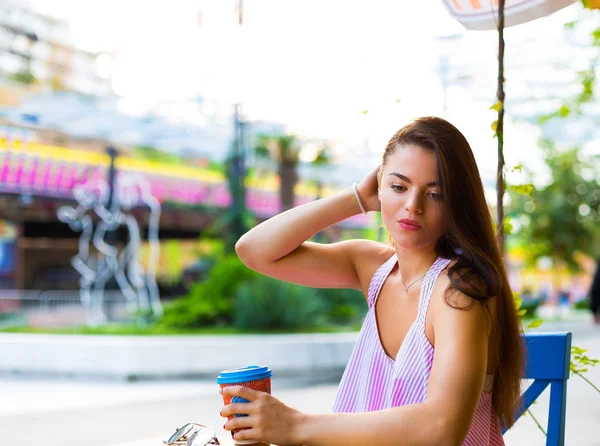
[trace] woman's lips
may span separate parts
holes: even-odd
[[[421,226],[416,222],[408,219],[404,219],[399,221],[400,227],[403,229],[411,231],[415,231],[421,229]]]

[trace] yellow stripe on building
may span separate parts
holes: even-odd
[[[165,164],[160,162],[121,156],[116,159],[116,167],[120,169],[139,173],[207,183],[218,184],[227,181],[222,173],[206,169],[184,165]],[[19,150],[38,157],[63,162],[82,164],[107,168],[110,162],[108,154],[103,153],[30,142],[23,144],[18,140],[12,140],[9,147],[8,141],[4,138],[0,138],[0,152],[12,152]],[[246,183],[248,187],[274,192],[279,189],[279,178],[274,173],[262,178],[247,178]],[[314,197],[317,192],[314,184],[299,182],[295,190],[298,196]],[[330,195],[336,191],[328,187],[324,187],[322,191],[323,196]]]

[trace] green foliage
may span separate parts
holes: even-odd
[[[518,313],[521,318],[526,319],[531,319],[535,318],[537,314],[537,310],[541,304],[540,300],[536,299],[523,303]],[[529,326],[526,328],[535,328]]]
[[[514,228],[509,217],[506,217],[504,220],[503,228],[505,236],[506,235],[510,235],[512,232]]]
[[[517,194],[524,195],[531,197],[533,192],[534,188],[533,184],[522,184],[518,185],[510,185],[508,189],[517,193]]]
[[[578,103],[584,103],[592,101],[594,97],[594,90],[596,78],[596,74],[595,70],[586,70],[578,72],[578,77],[580,81],[582,86],[582,90],[577,97]]]
[[[329,148],[325,147],[318,151],[316,158],[312,161],[312,165],[316,167],[321,167],[328,166],[332,162]]]
[[[295,196],[295,188],[299,179],[298,172],[298,166],[302,149],[302,143],[293,135],[266,135],[262,134],[256,136],[253,150],[257,159],[267,160],[277,171],[279,178],[279,193],[282,210],[287,210],[294,206]],[[330,156],[328,147],[324,147],[319,150],[311,164],[315,167],[322,167],[326,165],[330,162]]]
[[[596,28],[592,33],[593,41],[593,45],[596,46],[600,46],[600,28]]]
[[[497,112],[501,110],[503,106],[503,105],[502,101],[499,101],[490,107],[490,110],[493,110]]]
[[[584,373],[588,371],[588,367],[593,367],[597,365],[600,361],[600,360],[596,359],[591,359],[587,356],[585,354],[588,350],[573,346],[571,350],[572,357],[572,361],[570,367],[571,371],[575,373]]]
[[[352,289],[343,289],[330,288],[326,289],[318,289],[317,291],[320,298],[325,306],[325,314],[329,323],[345,325],[357,322],[363,318],[367,310],[367,304],[364,295],[360,291]]]
[[[212,225],[205,230],[203,236],[210,238],[223,238],[224,242],[224,251],[229,254],[234,254],[235,249],[235,245],[241,236],[256,224],[256,217],[254,213],[250,211],[245,207],[236,213],[233,212],[219,213]]]
[[[15,73],[10,76],[12,79],[16,81],[26,85],[30,85],[34,83],[36,80],[35,76],[33,74],[30,70],[26,69]]]
[[[589,9],[599,9],[600,7],[599,3],[598,5],[598,0],[581,0],[581,4],[582,4],[584,8]]]
[[[579,252],[595,257],[594,244],[589,242],[599,235],[600,211],[600,186],[596,179],[598,175],[594,165],[581,159],[581,155],[577,149],[559,151],[548,142],[545,149],[546,153],[545,159],[551,174],[551,180],[548,185],[533,192],[531,198],[521,195],[511,187],[511,208],[508,214],[512,219],[520,222],[522,226],[517,235],[528,242],[529,247],[527,251],[529,264],[534,264],[537,259],[543,256],[551,257],[555,266],[564,265],[572,271],[577,271],[581,268],[574,255]]]
[[[182,164],[182,160],[179,156],[165,152],[152,146],[144,145],[139,145],[134,150],[134,157],[146,160],[158,162],[165,164],[172,164],[177,165]]]
[[[363,237],[371,240],[378,241],[382,243],[387,243],[389,240],[389,235],[383,224],[381,213],[378,212],[373,215],[374,222],[365,229]]]
[[[213,160],[209,160],[207,165],[206,168],[208,171],[217,172],[224,172],[225,169],[223,163]]]
[[[195,284],[187,295],[173,302],[166,304],[163,319],[158,323],[159,329],[180,330],[235,323],[240,330],[303,330],[327,323],[336,326],[351,326],[361,320],[366,311],[365,299],[360,291],[347,289],[314,289],[290,284],[263,276],[247,268],[236,255],[224,255],[217,251],[213,257],[203,257],[203,259],[214,263],[205,281]]]
[[[174,280],[179,280],[181,276],[181,268],[179,262],[180,257],[181,259],[181,245],[179,241],[174,239],[170,239],[163,243],[164,247],[162,253],[162,254],[167,260],[167,270],[169,279]]]
[[[232,318],[233,300],[239,286],[258,274],[249,269],[234,255],[229,255],[219,259],[210,271],[206,280],[194,285],[187,296],[165,306],[165,312],[160,324],[165,326],[183,328],[200,327],[208,325],[229,323]]]
[[[256,136],[254,147],[254,152],[257,158],[271,161],[278,164],[283,163],[298,164],[300,160],[300,154],[302,150],[302,145],[295,135],[266,135],[262,134]],[[315,159],[310,163],[315,167],[322,167],[331,164],[331,155],[330,150],[326,145],[317,152]]]
[[[299,162],[299,158],[301,147],[297,138],[293,135],[257,135],[256,142],[254,149],[255,154],[259,158],[268,159],[277,163],[286,162],[296,164]]]
[[[578,301],[573,304],[573,308],[576,309],[585,310],[589,310],[590,306],[590,302],[589,299],[584,299]]]
[[[541,303],[539,300],[531,301],[524,303],[518,293],[514,292],[513,295],[513,301],[519,317],[523,319],[533,319],[536,315],[537,309]],[[535,319],[529,323],[526,328],[537,328],[542,324],[542,320]]]
[[[27,318],[22,312],[8,311],[0,314],[0,327],[4,328],[16,326],[21,326],[27,323]]]
[[[524,231],[529,247],[527,251],[531,260],[547,255],[553,259],[554,266],[564,265],[575,271],[579,269],[579,265],[574,258],[574,254],[578,251],[595,256],[592,240],[599,235],[598,226],[600,219],[600,187],[597,180],[598,172],[594,164],[589,164],[581,160],[577,149],[561,152],[557,151],[550,142],[546,142],[546,161],[551,170],[552,182],[533,197],[516,199],[513,209],[519,209],[516,213],[526,217],[523,221],[529,222]],[[558,110],[540,118],[541,125],[553,118],[564,118],[582,115],[584,111],[583,105],[594,100],[594,96],[598,58],[594,56],[588,69],[577,73],[581,88],[577,95],[566,100]],[[594,366],[600,361],[584,356],[585,350],[572,346],[570,368],[573,373],[579,376],[600,394],[600,389],[583,376],[590,366]],[[600,47],[600,28],[596,28],[591,32],[592,46]],[[600,9],[599,0],[580,0],[584,7],[590,9]],[[564,24],[566,29],[574,29],[579,21],[573,21]],[[575,306],[585,305],[585,300]],[[534,418],[540,429],[545,432]]]
[[[249,330],[294,330],[316,326],[323,322],[323,312],[324,306],[322,301],[315,290],[284,282],[264,276],[260,276],[240,287],[235,296],[234,315],[234,322],[237,327]]]
[[[538,319],[536,319],[529,323],[526,328],[531,329],[537,328],[542,325],[543,321]]]
[[[571,372],[579,376],[585,381],[594,389],[600,394],[600,389],[583,375],[585,373],[589,371],[589,367],[595,367],[600,361],[600,360],[596,359],[592,359],[585,355],[587,350],[572,345],[571,352],[571,357],[570,368]]]
[[[558,109],[539,118],[540,125],[554,118],[564,118],[576,116],[581,116],[584,112],[583,105],[592,102],[595,96],[596,70],[599,59],[595,57],[590,60],[590,64],[588,68],[575,73],[577,80],[580,85],[580,90],[577,94],[566,99]],[[600,27],[592,30],[590,34],[591,42],[591,47],[596,47],[600,46]],[[581,0],[585,7],[591,9],[598,9],[600,5],[596,4],[597,0]],[[578,21],[565,23],[565,29],[572,30],[576,28]]]

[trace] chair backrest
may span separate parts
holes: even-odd
[[[522,397],[522,406],[517,414],[516,419],[522,415],[550,384],[550,399],[546,446],[564,446],[565,438],[567,380],[570,374],[571,341],[573,335],[569,332],[564,333],[528,333],[523,335],[526,348],[527,359],[524,379],[534,379],[533,383],[528,387]]]

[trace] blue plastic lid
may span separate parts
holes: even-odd
[[[272,370],[265,366],[253,365],[235,369],[225,370],[221,372],[217,379],[217,384],[232,384],[259,380],[272,377],[273,373]]]

